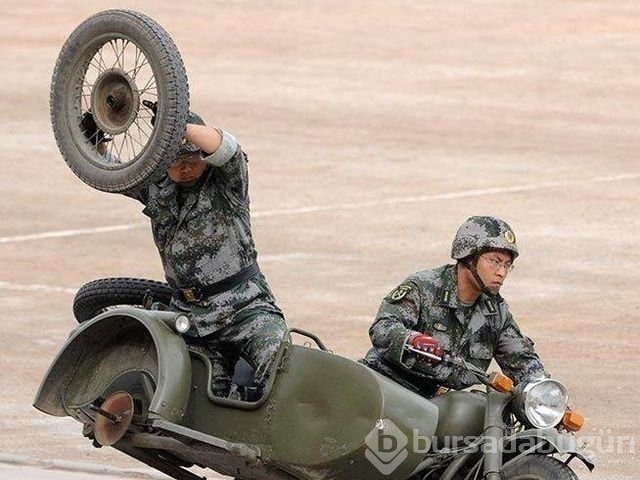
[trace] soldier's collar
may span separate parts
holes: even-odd
[[[458,298],[458,293],[456,269],[456,265],[447,265],[442,275],[442,288],[436,301],[437,301],[438,305],[453,308],[458,308],[460,305]]]
[[[177,193],[177,185],[167,176],[156,184],[158,188],[158,200],[160,204],[166,205],[172,203],[172,199],[176,197]]]
[[[163,196],[167,196],[173,193],[177,190],[177,184],[170,179],[168,175],[165,175],[157,184],[158,188]]]
[[[497,314],[498,306],[504,301],[500,294],[491,295],[486,293],[482,293],[478,300],[485,314],[493,315]]]
[[[442,288],[436,301],[438,305],[448,307],[453,309],[462,307],[458,294],[457,275],[457,265],[447,265],[442,276],[443,283]],[[485,314],[495,314],[499,304],[503,302],[503,298],[499,294],[493,295],[482,293],[474,303],[481,306]]]

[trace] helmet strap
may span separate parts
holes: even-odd
[[[462,260],[461,262],[471,273],[482,293],[484,293],[490,296],[494,296],[493,292],[489,290],[480,276],[477,269],[477,262],[479,258],[478,253],[472,257]]]

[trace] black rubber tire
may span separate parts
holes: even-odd
[[[503,471],[501,475],[504,480],[578,480],[578,477],[570,467],[554,457],[539,455],[531,455],[521,459]]]
[[[52,77],[50,95],[51,121],[56,142],[68,166],[83,182],[101,191],[123,193],[132,192],[149,184],[164,174],[168,165],[175,159],[186,130],[189,101],[187,74],[177,48],[166,31],[153,20],[144,14],[127,10],[107,10],[98,13],[82,22],[71,34],[60,51]],[[95,88],[83,83],[88,70],[95,67],[99,73],[101,66],[96,66],[95,54],[111,41],[122,42],[123,47],[132,45],[141,52],[148,62],[144,67],[152,72],[154,96],[162,107],[158,112],[155,127],[149,125],[150,112],[133,100],[136,122],[142,119],[142,113],[149,116],[146,120],[149,129],[140,145],[131,144],[133,153],[126,163],[106,162],[93,145],[86,140],[79,124],[87,103],[85,88]],[[134,69],[128,73],[135,79],[138,72]],[[134,126],[140,127],[135,123],[126,129],[134,132]]]
[[[172,295],[172,291],[168,284],[163,282],[137,278],[118,277],[99,279],[86,283],[79,289],[74,298],[73,305],[74,316],[79,323],[89,320],[110,307],[122,305],[142,306],[145,295],[149,292],[154,301],[169,305]]]

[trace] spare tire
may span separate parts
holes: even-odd
[[[172,296],[171,287],[166,283],[147,279],[120,277],[99,279],[86,283],[79,289],[74,298],[73,305],[74,316],[79,323],[89,320],[110,307],[121,305],[142,306],[146,295],[150,294],[152,300],[169,306]]]
[[[124,193],[132,192],[149,184],[164,174],[168,165],[175,159],[186,130],[189,101],[187,74],[177,48],[166,31],[147,15],[128,10],[108,10],[96,14],[84,21],[71,33],[60,52],[53,72],[50,95],[51,121],[56,142],[68,166],[86,184],[102,191]],[[157,116],[152,125],[151,119],[154,115],[148,106],[157,101]]]

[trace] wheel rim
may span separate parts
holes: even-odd
[[[157,80],[152,64],[144,50],[135,42],[127,37],[116,34],[96,38],[86,47],[71,84],[75,86],[76,95],[73,100],[71,124],[79,125],[84,115],[88,112],[92,114],[97,126],[106,134],[100,150],[96,148],[101,139],[96,135],[87,141],[79,127],[76,131],[80,149],[88,160],[102,168],[114,169],[121,168],[136,161],[149,145],[154,133],[154,127],[151,123],[152,112],[142,104],[143,99],[155,103],[159,97]]]

